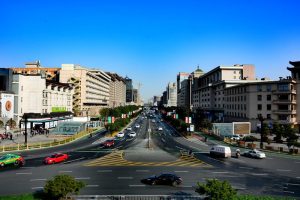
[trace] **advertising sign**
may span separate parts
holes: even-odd
[[[52,107],[52,112],[65,112],[67,110],[66,107]]]
[[[1,117],[4,118],[13,118],[14,114],[14,96],[13,94],[9,94],[1,93]]]

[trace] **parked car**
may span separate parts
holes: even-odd
[[[216,146],[211,147],[210,152],[210,156],[215,157],[221,157],[226,158],[231,157],[231,151],[230,147],[226,146],[218,145],[214,145]]]
[[[164,129],[162,127],[158,127],[158,131],[162,131]]]
[[[136,128],[140,128],[140,125],[138,124],[135,125]]]
[[[122,132],[119,132],[116,137],[121,138],[122,138],[126,135]]]
[[[7,166],[8,165],[23,166],[25,163],[25,161],[23,157],[19,155],[13,154],[6,154],[0,157],[0,166],[3,167]]]
[[[136,137],[136,132],[130,132],[129,137]]]
[[[53,164],[62,162],[68,159],[69,156],[67,154],[61,153],[56,153],[50,156],[45,158],[43,162],[45,163],[43,164]]]
[[[142,179],[141,182],[145,184],[156,185],[169,185],[176,186],[181,184],[183,180],[182,179],[182,178],[174,174],[162,174],[158,176],[151,176],[145,179]]]
[[[266,157],[265,153],[262,152],[255,149],[254,150],[250,150],[243,153],[242,155],[248,157],[254,158],[258,158],[263,159],[261,158],[266,158]]]
[[[130,130],[131,132],[132,128],[132,126],[131,128],[130,126],[126,128],[126,130]]]
[[[115,143],[113,139],[108,139],[110,140],[106,140],[103,144],[104,147],[111,147],[115,145]]]

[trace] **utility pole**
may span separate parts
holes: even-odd
[[[25,145],[27,145],[27,124],[28,118],[26,114],[27,113],[24,113],[23,118],[24,118],[25,128],[25,136],[24,134],[25,138]]]

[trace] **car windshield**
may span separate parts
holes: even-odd
[[[0,160],[4,160],[8,158],[10,156],[7,155],[3,155],[5,156],[2,156],[1,155]]]
[[[107,140],[107,142],[113,142],[113,140]]]
[[[57,154],[54,154],[49,157],[51,158],[56,158],[57,156]]]

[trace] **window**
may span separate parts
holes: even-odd
[[[267,119],[271,119],[271,114],[267,114]]]
[[[272,85],[267,85],[267,91],[270,92],[272,88]]]
[[[267,95],[267,101],[271,101],[271,95]]]
[[[257,100],[260,101],[262,100],[262,95],[257,95]]]
[[[262,90],[262,86],[261,85],[257,85],[257,91],[261,92]]]
[[[278,90],[281,91],[288,91],[289,89],[289,85],[287,84],[282,84],[278,85]]]
[[[262,110],[262,105],[260,104],[257,105],[257,110]]]
[[[21,86],[21,91],[23,91],[23,86]]]
[[[236,71],[234,71],[234,74],[236,74]]]
[[[267,104],[267,110],[271,110],[271,104]]]

